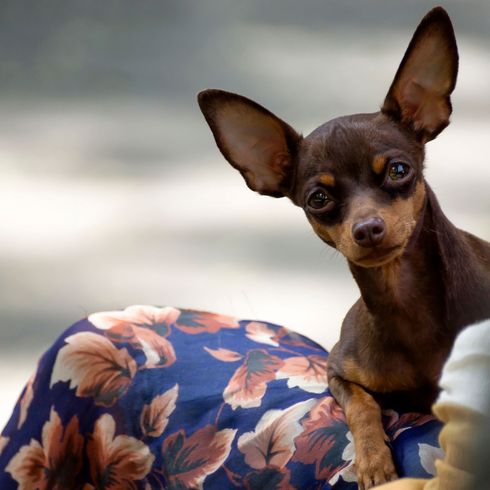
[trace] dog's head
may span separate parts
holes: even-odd
[[[425,202],[425,187],[423,175],[424,144],[434,138],[448,125],[451,112],[450,96],[455,86],[458,63],[457,47],[451,22],[446,12],[439,6],[428,13],[417,28],[389,90],[380,112],[340,117],[323,124],[306,137],[302,137],[290,126],[263,107],[242,96],[219,90],[205,90],[198,95],[199,105],[214,135],[217,145],[230,164],[239,170],[250,188],[259,193],[276,197],[286,196],[303,209],[316,234],[328,244],[338,249],[349,261],[364,267],[380,266],[401,255],[407,244]]]

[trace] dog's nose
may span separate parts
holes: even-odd
[[[373,247],[379,245],[382,241],[385,235],[386,228],[384,220],[379,217],[372,217],[353,224],[352,233],[354,239],[357,244],[363,247]]]

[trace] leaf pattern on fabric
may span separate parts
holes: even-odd
[[[8,444],[10,439],[9,437],[1,436],[0,437],[0,455],[1,455],[4,449],[7,445]]]
[[[170,334],[170,326],[180,316],[180,310],[171,307],[159,308],[147,306],[136,305],[127,308],[123,311],[118,311],[98,313],[89,316],[89,321],[98,328],[105,330],[105,335],[114,343],[129,343],[134,349],[142,349],[147,359],[145,368],[160,368],[169,366],[176,361],[175,351],[170,341],[165,338]]]
[[[257,472],[249,473],[246,477],[244,483],[246,490],[294,490],[294,487],[290,483],[290,471],[284,468],[269,467]]]
[[[279,346],[278,337],[277,332],[265,324],[261,322],[254,321],[247,324],[245,328],[247,333],[245,334],[249,339],[259,343],[267,344],[275,347]]]
[[[206,477],[216,471],[228,457],[237,429],[225,429],[218,431],[214,425],[208,425],[193,433],[189,438],[183,429],[165,439],[162,446],[162,452],[163,472],[167,480],[170,489],[191,489],[200,488]]]
[[[181,313],[177,308],[169,307],[159,308],[159,307],[144,305],[133,305],[121,311],[112,311],[95,313],[88,316],[88,320],[96,327],[103,330],[112,330],[115,332],[119,331],[123,332],[126,327],[148,328],[163,337],[167,337],[170,332],[170,326],[174,323]]]
[[[355,448],[352,434],[350,431],[346,433],[346,437],[349,442],[345,447],[342,453],[342,460],[348,463],[327,482],[332,486],[336,484],[340,478],[346,482],[353,483],[357,483],[357,475],[355,461]]]
[[[35,377],[33,374],[28,381],[25,388],[24,392],[21,397],[19,403],[19,418],[17,428],[20,429],[26,420],[28,411],[34,396],[33,385]]]
[[[59,381],[70,381],[69,388],[76,388],[76,395],[82,397],[92,397],[96,404],[108,407],[113,405],[128,389],[137,371],[137,364],[125,348],[117,349],[109,340],[102,336],[91,332],[80,332],[65,338],[66,345],[59,350],[52,373],[50,387]]]
[[[401,433],[413,427],[420,426],[432,421],[437,420],[434,415],[409,412],[400,415],[393,410],[389,409],[383,411],[383,416],[388,419],[384,424],[387,433],[392,441],[396,439]]]
[[[297,348],[306,349],[315,351],[321,355],[325,352],[324,349],[312,340],[296,332],[287,329],[283,327],[279,327],[279,332],[277,333],[280,344],[284,346],[291,346]]]
[[[178,384],[161,395],[154,397],[150,404],[144,405],[140,417],[140,424],[141,430],[144,436],[158,437],[162,435],[168,423],[168,418],[175,408],[178,395]]]
[[[237,407],[246,408],[257,407],[261,405],[261,400],[265,393],[267,387],[267,383],[275,378],[276,373],[283,365],[283,360],[276,356],[269,354],[266,350],[259,349],[249,351],[242,365],[236,370],[225,389],[223,393],[223,397],[226,403],[230,404],[234,411]]]
[[[330,395],[319,400],[302,423],[304,430],[295,440],[296,450],[292,460],[306,464],[315,464],[315,477],[319,480],[328,480],[348,464],[343,460],[342,455],[347,443],[346,435],[348,430],[343,411],[337,403]]]
[[[436,475],[436,471],[435,460],[444,458],[444,452],[442,448],[434,446],[424,443],[418,443],[418,452],[420,460],[421,465],[428,474],[433,476]]]
[[[326,488],[356,488],[354,445],[342,412],[329,393],[316,393],[315,388],[325,367],[328,353],[314,342],[281,326],[180,309],[134,306],[122,311],[92,315],[69,328],[40,359],[36,373],[19,399],[12,417],[0,436],[0,489],[5,490],[75,490],[239,488],[259,489]],[[396,437],[395,462],[402,475],[426,478],[432,467],[440,424],[431,416],[384,411],[383,422],[389,435]],[[422,430],[407,430],[424,424]],[[311,407],[302,406],[314,399]]]
[[[147,328],[142,328],[134,326],[125,326],[107,331],[106,336],[115,343],[129,343],[133,348],[143,350],[147,360],[145,364],[145,368],[162,368],[170,366],[176,361],[176,357],[174,349],[171,343],[165,338]]]
[[[239,321],[232,317],[211,313],[188,310],[183,310],[175,323],[175,325],[178,329],[187,334],[216,333],[222,329],[236,329],[240,328]]]
[[[155,458],[147,445],[133,437],[126,435],[119,435],[115,436],[116,426],[114,419],[110,414],[103,414],[95,423],[93,434],[87,445],[87,452],[89,460],[90,474],[95,488],[108,490],[131,489],[137,489],[136,481],[144,479],[151,469]]]
[[[290,459],[295,450],[294,439],[304,430],[299,421],[316,403],[316,399],[312,399],[298,403],[284,410],[269,410],[260,419],[254,431],[245,433],[238,439],[238,449],[244,454],[246,463],[254,469],[262,469],[268,466],[274,466],[280,468],[284,467]]]
[[[25,489],[34,489],[46,484],[44,480],[45,460],[45,456],[43,448],[39,442],[32,439],[29,445],[22,446],[6,467],[5,472],[10,473],[13,479],[18,483],[20,488]]]
[[[276,374],[276,379],[288,379],[287,384],[289,388],[299,387],[305,391],[312,393],[322,393],[328,388],[327,373],[327,360],[324,356],[314,355],[302,356],[288,358],[284,361],[284,365]]]
[[[28,445],[24,445],[10,461],[5,469],[19,485],[19,489],[53,488],[58,489],[79,488],[78,477],[82,466],[84,439],[79,433],[79,422],[76,416],[72,417],[66,428],[64,429],[59,416],[55,410],[51,409],[50,418],[44,425],[42,431],[42,444],[33,438]]]
[[[215,358],[221,361],[228,362],[235,362],[243,359],[243,355],[238,353],[237,352],[222,348],[216,349],[209,348],[204,346],[205,351]]]

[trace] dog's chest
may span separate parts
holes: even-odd
[[[436,387],[446,355],[441,352],[434,352],[425,358],[413,359],[413,356],[401,350],[394,348],[389,348],[384,352],[371,355],[367,353],[361,361],[351,365],[346,361],[343,366],[348,379],[353,381],[376,393],[384,393],[400,391],[416,390],[425,387]]]
[[[342,365],[346,379],[357,383],[373,392],[383,393],[412,390],[424,387],[436,387],[444,362],[447,357],[452,342],[448,335],[440,335],[442,326],[427,312],[421,307],[413,315],[392,311],[387,315],[375,317],[368,312],[362,302],[353,319],[354,321],[355,340],[345,354]]]

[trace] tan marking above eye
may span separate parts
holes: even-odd
[[[385,167],[387,159],[387,157],[380,155],[376,155],[378,156],[375,156],[372,163],[372,167],[373,171],[377,174],[381,174]]]
[[[320,176],[319,176],[318,180],[322,185],[333,187],[335,184],[335,179],[333,175],[327,173]]]

